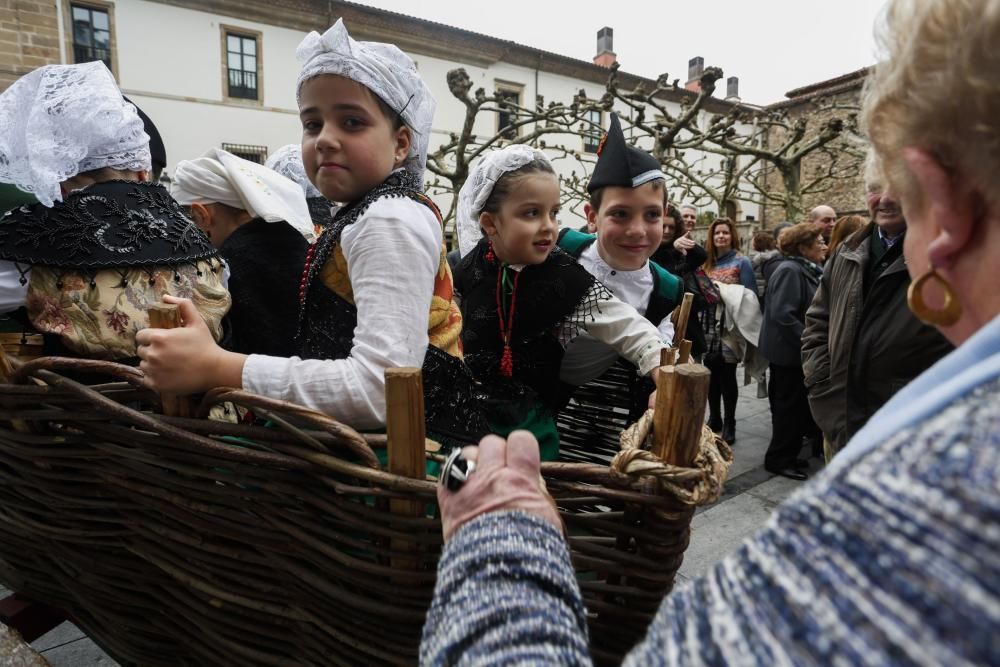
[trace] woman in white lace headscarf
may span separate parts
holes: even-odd
[[[233,301],[229,317],[231,335],[227,337],[227,348],[240,353],[291,356],[298,317],[298,288],[310,239],[314,238],[313,226],[302,190],[296,183],[264,166],[246,160],[214,147],[199,158],[178,163],[171,186],[171,193],[180,204],[187,207],[193,220],[209,237],[230,268],[229,288]]]
[[[269,156],[265,163],[266,167],[273,170],[298,184],[302,188],[317,235],[330,224],[334,213],[337,207],[325,198],[322,194],[309,180],[304,167],[300,144],[289,144],[278,149]]]
[[[385,369],[391,367],[422,367],[427,431],[456,442],[470,442],[485,432],[485,423],[477,411],[472,378],[461,361],[461,315],[453,298],[452,277],[445,259],[441,218],[436,206],[423,193],[423,171],[435,103],[412,61],[394,45],[354,41],[340,20],[324,34],[310,33],[297,49],[303,65],[296,87],[303,130],[302,159],[308,177],[327,199],[345,203],[310,252],[296,302],[300,304],[297,357],[236,355],[205,345],[203,335],[191,331],[140,333],[143,368],[159,390],[192,391],[221,385],[234,386],[319,409],[357,428],[377,429],[385,426]]]
[[[163,188],[148,182],[151,165],[149,137],[135,107],[125,100],[103,62],[74,65],[49,65],[21,77],[0,96],[0,179],[34,195],[40,203],[7,212],[0,221],[0,313],[24,312],[24,331],[46,334],[48,348],[81,355],[125,360],[135,356],[135,331],[148,326],[147,307],[166,294],[191,298],[216,338],[221,335],[221,319],[231,303],[223,282],[223,264],[210,244]]]

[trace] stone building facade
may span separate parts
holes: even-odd
[[[764,112],[783,112],[791,123],[804,118],[807,123],[805,139],[815,136],[830,118],[844,118],[853,112],[843,107],[859,107],[861,93],[868,69],[864,68],[838,77],[789,91],[786,95],[787,99],[766,107]],[[866,214],[861,160],[842,156],[846,172],[842,177],[828,180],[822,191],[803,195],[803,213],[822,203],[832,206],[839,215]],[[803,183],[807,183],[817,170],[825,170],[829,165],[829,158],[819,151],[807,156],[803,161],[801,173]],[[785,220],[786,214],[781,204],[769,203],[762,210],[762,227],[770,227]],[[783,191],[782,178],[775,168],[768,166],[761,175],[768,191]],[[850,142],[855,151],[864,152],[865,146],[862,137],[845,133],[842,140]],[[784,130],[774,129],[767,138],[769,147],[780,146],[785,136]],[[829,110],[830,105],[843,108]],[[790,222],[803,222],[804,218]]]
[[[22,75],[42,65],[61,62],[61,49],[59,37],[59,17],[57,13],[55,0],[0,0],[0,90],[6,89],[11,83]]]

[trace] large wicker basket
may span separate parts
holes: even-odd
[[[158,398],[138,386],[138,371],[111,363],[45,358],[18,367],[0,393],[0,582],[33,599],[64,609],[92,638],[123,664],[166,665],[415,664],[424,616],[432,595],[442,541],[433,481],[391,474],[378,462],[388,436],[363,435],[319,413],[234,390],[219,389],[204,397],[198,418],[214,405],[239,405],[272,422],[270,428],[156,414]],[[694,508],[717,498],[731,458],[727,447],[705,432],[693,468],[668,466],[643,448],[653,411],[623,441],[623,449],[613,462],[545,463],[542,474],[565,519],[575,566],[590,615],[593,651],[600,662],[617,661],[641,635],[680,565]],[[77,380],[94,370],[117,381],[88,386]]]

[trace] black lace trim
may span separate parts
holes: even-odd
[[[613,293],[600,281],[595,280],[591,287],[581,298],[574,309],[566,317],[562,326],[563,331],[569,329],[572,333],[571,337],[575,337],[584,331],[587,323],[595,321],[595,313],[602,313],[600,304],[614,298]]]
[[[331,211],[332,205],[328,200],[322,197],[309,197],[306,200],[312,222],[316,226],[324,229],[332,223],[333,219],[333,215]]]
[[[111,181],[96,184],[70,194],[49,209],[40,204],[23,206],[8,212],[0,220],[0,260],[71,269],[95,269],[152,265],[181,265],[217,257],[217,253],[208,240],[163,187],[155,184],[126,181]]]

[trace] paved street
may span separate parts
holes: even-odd
[[[735,459],[723,497],[714,505],[700,510],[693,522],[692,538],[679,574],[679,581],[685,581],[702,573],[764,524],[773,509],[802,484],[772,475],[763,470],[763,460],[770,435],[770,416],[767,400],[756,398],[756,384],[742,387],[737,414],[737,441],[734,448]],[[68,621],[32,644],[55,667],[109,667],[117,664]],[[817,470],[818,462],[813,460],[813,469]],[[0,596],[7,594],[0,589]]]

